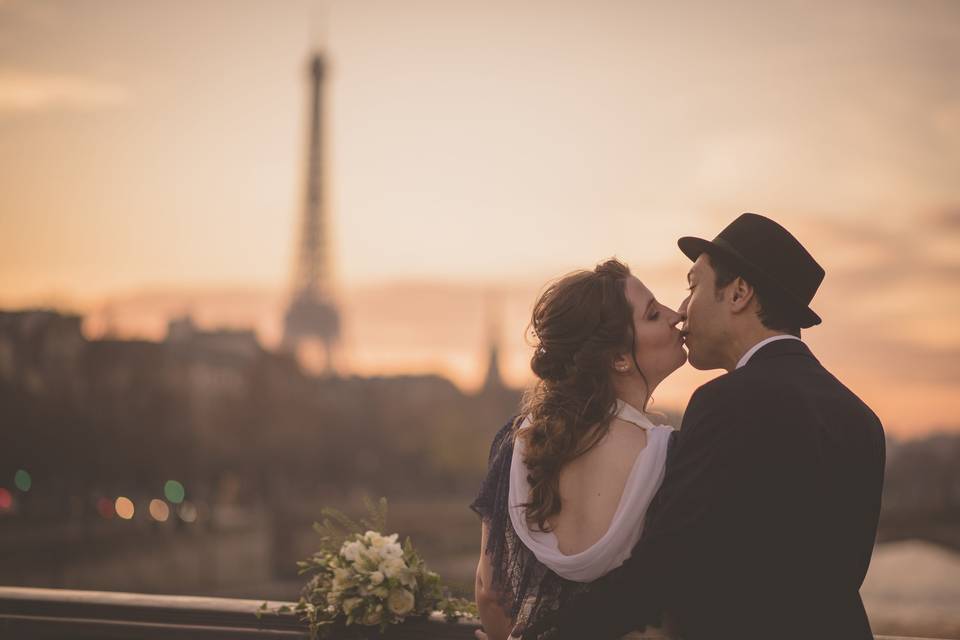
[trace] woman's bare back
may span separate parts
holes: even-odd
[[[646,447],[647,439],[645,430],[630,422],[615,417],[612,421],[608,432],[600,442],[588,452],[569,463],[561,470],[559,478],[559,491],[561,499],[561,511],[548,521],[557,539],[559,551],[566,555],[573,555],[584,551],[600,540],[607,531],[617,510],[627,480],[641,451]]]

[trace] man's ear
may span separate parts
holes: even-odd
[[[731,310],[735,313],[743,311],[755,297],[755,292],[754,287],[741,277],[737,277],[731,285],[729,302]]]

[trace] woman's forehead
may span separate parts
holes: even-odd
[[[635,307],[644,308],[654,297],[653,293],[637,278],[631,275],[627,280],[625,289],[627,298]]]

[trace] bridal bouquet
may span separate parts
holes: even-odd
[[[372,517],[355,522],[340,512],[325,508],[323,523],[314,523],[314,529],[321,534],[321,548],[309,558],[298,563],[300,574],[312,574],[294,607],[279,607],[275,613],[293,612],[309,623],[312,638],[325,638],[337,627],[355,625],[378,626],[381,631],[412,616],[427,616],[434,611],[439,611],[450,621],[476,614],[475,605],[463,599],[450,597],[436,573],[428,570],[409,539],[401,547],[397,534],[385,535],[379,532],[386,528],[386,499],[382,498],[378,506],[367,503]],[[257,614],[273,611],[264,602]]]

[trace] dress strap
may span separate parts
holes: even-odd
[[[654,429],[656,425],[652,422],[648,416],[638,409],[621,399],[617,399],[616,404],[616,416],[623,420],[630,422],[646,430]]]

